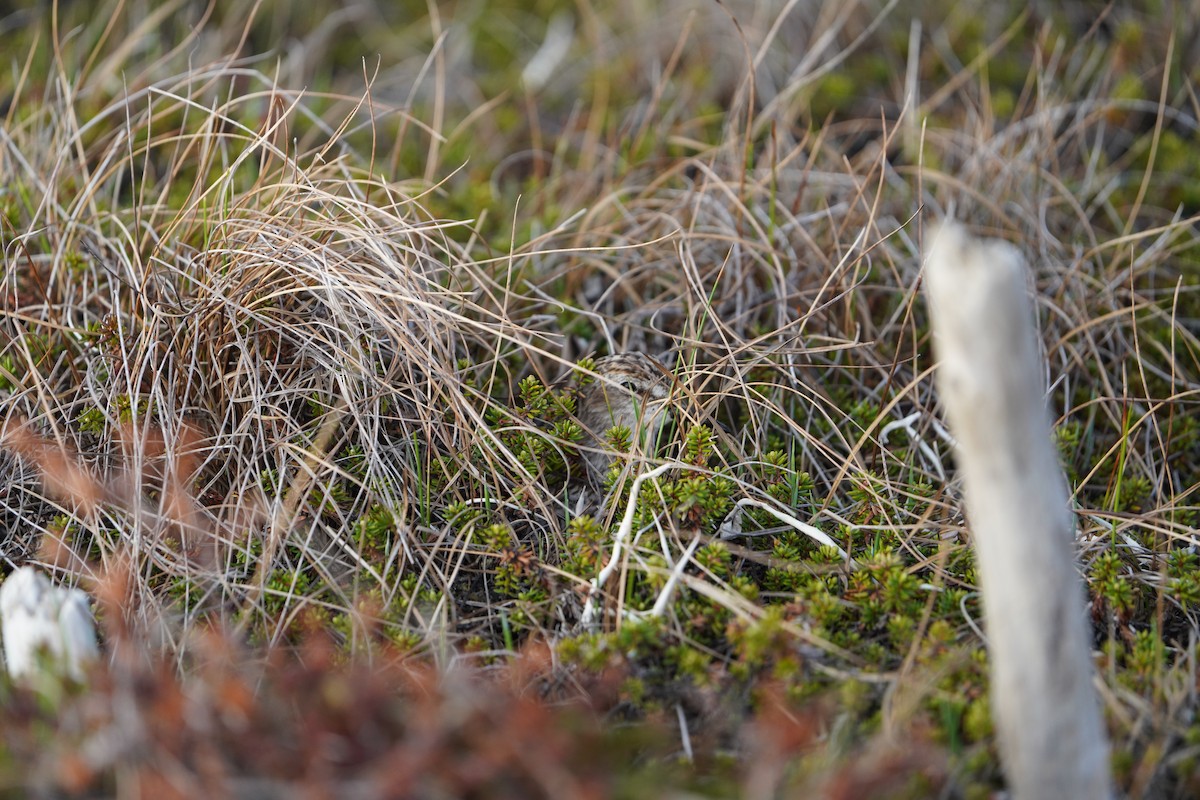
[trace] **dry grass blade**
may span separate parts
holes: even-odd
[[[1178,7],[1153,16],[1119,4],[1032,8],[1010,4],[705,0],[572,7],[556,18],[514,3],[141,5],[115,1],[3,12],[0,34],[15,65],[0,81],[0,418],[0,558],[7,569],[33,561],[100,594],[117,705],[147,703],[143,677],[167,708],[197,685],[206,647],[240,653],[264,673],[214,679],[269,686],[278,667],[307,692],[348,662],[381,671],[431,665],[501,676],[532,647],[551,662],[517,692],[583,696],[631,730],[665,712],[698,783],[652,759],[646,785],[720,793],[982,795],[1006,789],[995,760],[976,565],[935,385],[929,319],[919,298],[930,225],[952,215],[977,234],[1014,243],[1027,261],[1055,445],[1071,487],[1119,791],[1165,796],[1194,794],[1195,641],[1200,641],[1200,416],[1200,262],[1196,22]],[[638,415],[592,405],[607,357],[657,359],[664,380],[616,387]],[[227,765],[232,783],[204,783],[178,748],[159,751],[179,787],[278,786],[271,770]],[[507,751],[545,792],[577,789],[550,755]],[[429,766],[385,720],[385,745],[354,764],[401,762],[408,777]],[[795,703],[763,719],[756,745],[736,733],[766,683]],[[123,755],[97,770],[46,768],[97,794],[113,789]],[[381,682],[333,695],[376,722]],[[421,711],[448,742],[471,731],[434,718],[454,707],[454,691]],[[540,709],[497,701],[523,725],[549,724]],[[338,767],[330,792],[363,789],[364,773]],[[313,713],[345,734],[353,714]],[[231,705],[255,720],[251,698],[231,689]],[[436,754],[505,745],[483,737]],[[314,661],[296,673],[276,664],[289,654]],[[164,711],[155,730],[194,730]],[[914,743],[904,758],[884,746],[888,737]],[[455,775],[443,794],[474,792]],[[13,754],[38,750],[14,732]]]

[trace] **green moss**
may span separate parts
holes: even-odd
[[[813,87],[809,112],[815,121],[822,122],[831,116],[849,109],[856,98],[858,90],[858,83],[854,75],[836,69],[824,75]]]
[[[994,733],[994,728],[990,706],[986,698],[980,697],[969,702],[963,715],[963,732],[968,742],[982,742],[990,740]]]

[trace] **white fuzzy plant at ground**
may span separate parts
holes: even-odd
[[[946,223],[934,238],[925,277],[938,358],[938,387],[958,449],[984,607],[991,672],[991,698],[1003,768],[1015,798],[1108,798],[1111,794],[1106,740],[1096,692],[1085,618],[1084,592],[1075,566],[1073,528],[1066,485],[1052,441],[1031,303],[1027,295],[1024,265],[1016,250],[1005,243],[976,241],[957,224]]]
[[[38,676],[43,668],[80,682],[84,680],[84,666],[98,656],[95,626],[87,595],[79,589],[69,589],[52,584],[49,579],[31,567],[21,567],[12,573],[0,586],[0,634],[3,640],[5,666],[13,679],[28,679]]]

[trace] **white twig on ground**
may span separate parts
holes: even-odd
[[[767,512],[782,522],[821,544],[835,549],[844,560],[849,558],[846,552],[832,539],[818,528],[803,522],[794,517],[753,498],[744,498],[739,500],[720,528],[719,539],[729,539],[741,535],[752,535],[742,533],[735,521],[735,515],[741,516],[742,509],[749,506],[758,508]]]
[[[974,241],[960,226],[947,222],[934,238],[926,270],[926,285],[939,363],[937,380],[952,431],[959,443],[959,459],[978,564],[992,674],[991,695],[1000,752],[1010,788],[1017,799],[1111,797],[1108,750],[1093,680],[1082,590],[1075,567],[1067,488],[1052,441],[1032,306],[1026,292],[1023,262],[1013,247],[1003,243]]]
[[[651,616],[658,617],[664,614],[673,596],[674,590],[692,556],[700,543],[700,539],[697,535],[692,541],[676,563],[667,581],[656,600],[651,612]]]
[[[690,737],[685,714],[680,704],[676,702],[675,707],[680,731],[681,741],[686,760],[691,764],[694,760],[694,756],[691,744]]]
[[[673,462],[661,465],[635,478],[631,487],[628,504],[620,526],[614,537],[613,548],[609,561],[592,581],[580,622],[586,627],[594,625],[596,614],[596,597],[611,575],[618,567],[622,559],[625,543],[632,535],[633,520],[635,515],[638,496],[644,482],[659,476],[678,465]]]
[[[944,481],[945,477],[944,467],[940,458],[930,445],[923,440],[915,428],[914,423],[919,420],[923,412],[918,411],[897,420],[892,421],[881,428],[878,437],[881,444],[886,444],[889,434],[894,430],[900,429],[905,431],[909,437],[936,472],[939,480]]]
[[[553,77],[570,51],[575,32],[572,15],[565,13],[559,13],[551,18],[542,44],[527,64],[522,72],[522,82],[529,91],[538,92]]]

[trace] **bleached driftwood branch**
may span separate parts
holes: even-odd
[[[1081,584],[1074,566],[1072,526],[1065,481],[1057,462],[1045,401],[1031,305],[1026,293],[1023,262],[1013,247],[1003,243],[974,241],[960,226],[947,222],[933,239],[925,279],[939,363],[939,390],[959,450],[958,457],[965,485],[967,511],[978,564],[991,662],[991,695],[1000,751],[1009,784],[1017,800],[1111,797],[1107,745],[1094,687]]]

